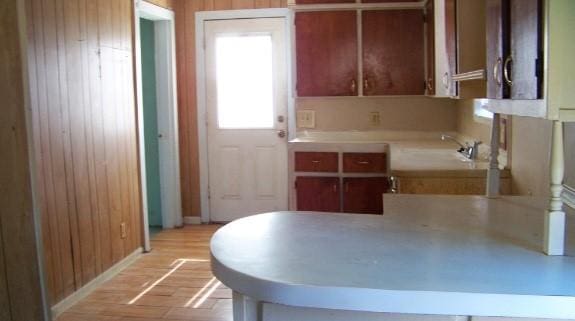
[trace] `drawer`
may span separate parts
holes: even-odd
[[[304,172],[338,172],[338,152],[295,152],[295,171]]]
[[[387,173],[387,158],[385,153],[343,153],[343,171],[347,173]]]

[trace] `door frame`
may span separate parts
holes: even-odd
[[[178,115],[176,77],[175,15],[173,11],[158,6],[141,0],[136,0],[134,4],[135,8],[134,28],[135,32],[135,64],[137,95],[137,112],[139,159],[140,172],[144,246],[145,252],[150,250],[148,218],[146,167],[144,128],[141,59],[140,26],[140,17],[154,21],[155,29],[155,55],[157,94],[158,126],[166,140],[160,148],[165,150],[160,152],[160,187],[162,203],[162,228],[172,228],[183,225],[181,202],[179,148]]]
[[[295,120],[295,111],[293,93],[294,84],[293,83],[294,66],[292,62],[293,46],[294,41],[292,36],[293,14],[288,8],[271,8],[269,9],[229,10],[196,12],[195,16],[196,44],[196,78],[197,100],[197,118],[199,150],[200,194],[201,220],[204,224],[210,222],[209,184],[208,159],[207,111],[206,88],[205,43],[204,37],[205,33],[204,26],[206,21],[213,20],[226,20],[256,18],[285,18],[286,47],[287,93],[287,121],[288,141],[294,138],[296,133]]]

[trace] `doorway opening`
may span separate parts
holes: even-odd
[[[182,226],[178,140],[176,82],[174,12],[143,1],[137,1],[135,11],[136,49],[136,65],[140,167],[141,173],[144,250],[150,251],[150,236],[164,229]]]

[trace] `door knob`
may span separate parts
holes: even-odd
[[[286,137],[286,131],[284,130],[279,130],[277,133],[278,137],[282,138]]]

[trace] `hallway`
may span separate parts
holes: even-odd
[[[58,317],[57,321],[134,321],[179,320],[224,321],[232,320],[231,291],[214,278],[210,270],[209,239],[221,225],[199,225],[163,231],[154,236],[151,243],[153,249],[150,253],[142,255],[138,260],[115,277],[101,286],[86,298]]]

